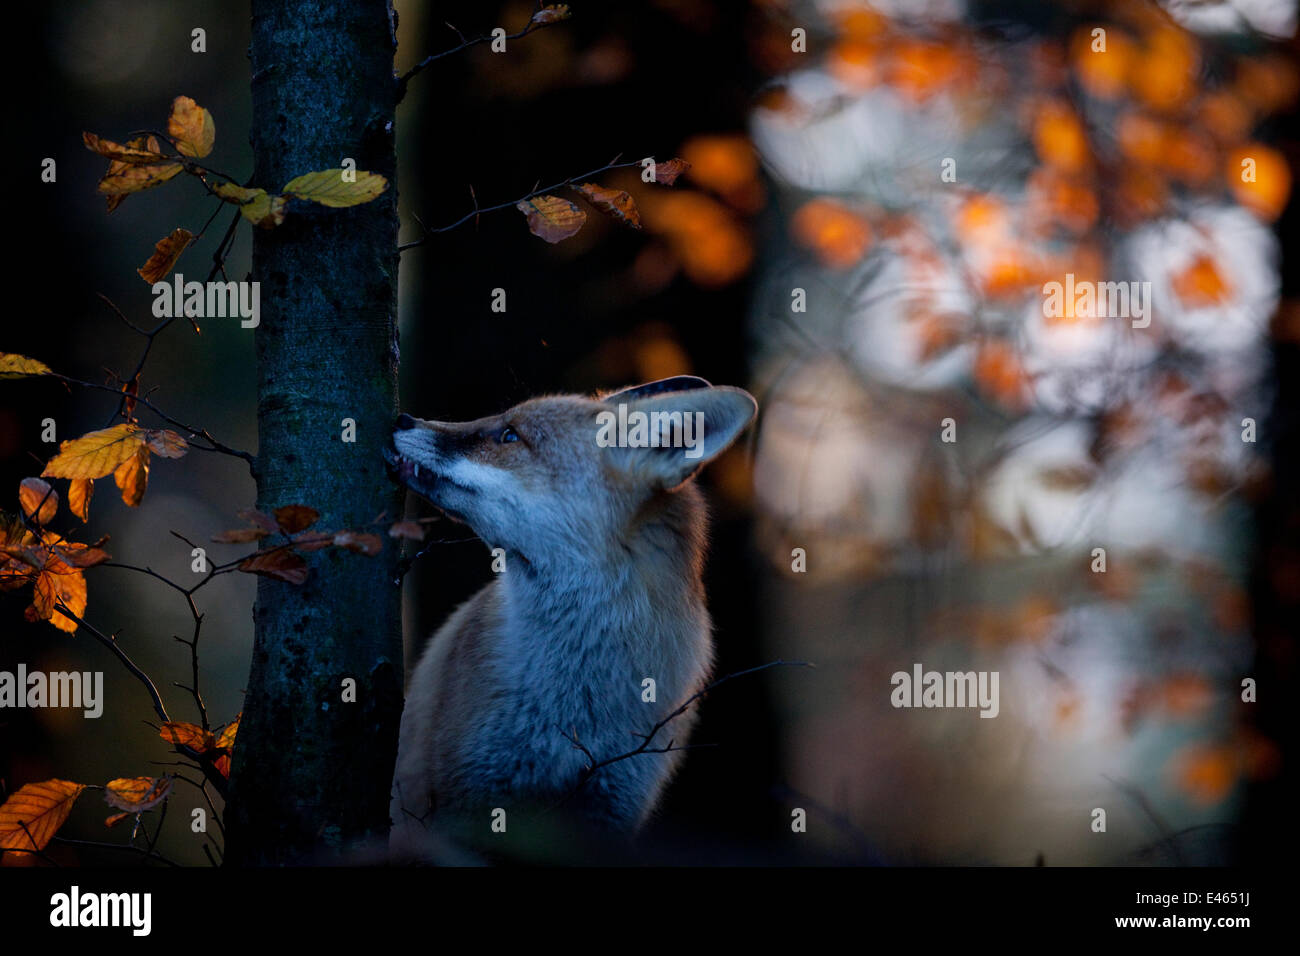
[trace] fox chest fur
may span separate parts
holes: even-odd
[[[753,417],[754,401],[744,392],[683,378],[645,386],[599,400],[568,396],[534,400],[496,417],[463,424],[400,421],[389,460],[402,481],[507,554],[503,572],[450,616],[427,645],[410,677],[393,788],[393,846],[409,843],[429,824],[488,829],[494,813],[568,808],[601,827],[631,832],[645,822],[677,767],[694,718],[694,708],[667,719],[706,684],[712,660],[712,642],[702,583],[707,518],[701,494],[688,479],[700,465],[720,452]],[[617,447],[597,442],[602,412],[619,396],[629,403],[703,415],[699,453],[688,458],[681,447]]]

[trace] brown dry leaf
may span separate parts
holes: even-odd
[[[334,544],[334,533],[327,531],[321,532],[310,532],[296,536],[293,540],[293,547],[300,552],[311,552],[321,550]]]
[[[184,228],[178,228],[156,243],[154,252],[146,263],[136,271],[150,285],[161,280],[169,274],[182,253],[194,239],[194,235]]]
[[[109,159],[128,165],[154,165],[168,160],[157,148],[147,148],[149,140],[138,138],[124,145],[88,132],[83,132],[83,142],[87,149]],[[158,145],[156,138],[151,138],[153,147]]]
[[[85,789],[85,785],[58,779],[52,779],[39,783],[26,784],[10,796],[0,808],[0,849],[7,850],[29,849],[43,850],[57,831],[67,819],[76,800]]]
[[[663,163],[654,163],[654,181],[661,185],[671,186],[675,184],[677,178],[688,170],[691,164],[680,158],[675,158]]]
[[[26,609],[25,616],[28,621],[34,623],[41,620],[50,620],[53,613],[54,604],[57,599],[53,576],[43,572],[35,578],[33,594],[33,603]]]
[[[201,754],[213,749],[215,745],[215,738],[213,734],[190,722],[166,722],[160,729],[160,737],[164,740],[178,746],[183,746]]]
[[[113,473],[125,462],[131,459],[144,445],[144,435],[136,424],[124,423],[102,430],[88,433],[77,439],[61,442],[59,454],[48,462],[41,476],[87,479],[96,479]]]
[[[121,493],[123,502],[130,507],[137,507],[141,502],[147,486],[150,454],[147,446],[141,445],[132,456],[122,463],[114,472],[113,477]]]
[[[362,533],[351,531],[344,531],[336,534],[333,540],[334,545],[340,547],[369,556],[374,556],[382,550],[383,542],[376,534]]]
[[[106,783],[104,801],[116,809],[132,813],[141,813],[159,806],[169,794],[172,787],[172,779],[166,776],[157,778],[156,777],[119,778]]]
[[[234,746],[241,719],[242,719],[242,711],[236,717],[221,733],[218,737],[216,743],[216,748],[228,750]]]
[[[51,370],[43,363],[25,356],[9,353],[0,353],[0,379],[49,374]]]
[[[250,573],[254,573],[299,585],[306,581],[308,574],[308,568],[303,558],[288,548],[281,548],[259,551],[245,559],[238,566],[238,570]]]
[[[91,546],[65,540],[51,549],[54,556],[71,568],[84,568],[96,565],[108,560],[111,556],[99,547]],[[67,573],[60,569],[54,573]]]
[[[586,220],[586,213],[572,201],[551,195],[543,195],[517,203],[516,208],[526,216],[529,228],[532,233],[550,243],[556,243],[570,237],[578,232]]]
[[[424,526],[415,521],[405,520],[394,523],[388,530],[388,535],[393,538],[423,541],[426,532]]]
[[[630,194],[626,191],[606,188],[593,183],[582,183],[571,187],[604,213],[634,229],[640,229],[641,225],[639,213]]]
[[[388,186],[387,180],[381,175],[364,171],[335,168],[308,173],[293,179],[281,190],[284,195],[315,202],[330,207],[348,207],[371,201],[384,192]],[[344,179],[345,172],[352,176],[352,181]]]
[[[238,517],[270,533],[276,533],[278,530],[278,525],[273,517],[254,509],[243,509],[236,513]]]
[[[213,186],[213,191],[219,198],[239,206],[241,214],[250,221],[263,228],[273,228],[284,221],[287,199],[283,196],[269,196],[264,189],[247,188],[225,183]]]
[[[70,511],[84,523],[88,520],[88,510],[94,489],[94,483],[92,479],[71,479],[67,497],[67,504]]]
[[[157,429],[145,431],[145,441],[151,451],[161,457],[172,459],[183,457],[188,451],[189,447],[185,439],[175,432],[167,429]]]
[[[258,540],[267,536],[270,533],[260,528],[244,528],[220,532],[212,536],[211,540],[216,543],[245,543]]]
[[[181,163],[171,160],[164,160],[158,163],[142,164],[142,159],[127,161],[114,159],[96,187],[99,192],[108,196],[110,213],[128,194],[161,185],[182,171]],[[158,139],[153,136],[135,138],[127,142],[126,148],[161,157]]]
[[[551,4],[537,10],[533,15],[530,22],[540,25],[546,25],[562,21],[570,18],[571,12],[568,4]]]
[[[106,828],[110,828],[114,827],[123,820],[132,815],[125,812],[124,812],[108,816],[103,823]]]
[[[319,514],[316,510],[304,505],[296,504],[283,506],[275,509],[273,513],[278,527],[286,534],[291,535],[308,528],[319,519]]]
[[[177,150],[183,155],[195,158],[205,157],[211,152],[215,137],[215,126],[211,115],[207,109],[198,106],[194,100],[185,96],[179,96],[174,99],[168,122],[168,133],[175,143]]]
[[[39,478],[24,478],[20,484],[19,493],[19,500],[23,513],[38,525],[46,525],[56,517],[58,505],[59,496],[48,483]]]

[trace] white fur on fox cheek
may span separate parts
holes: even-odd
[[[512,495],[518,489],[518,483],[515,477],[510,471],[475,461],[459,458],[446,463],[444,474],[450,481],[475,491],[494,494],[501,496]]]

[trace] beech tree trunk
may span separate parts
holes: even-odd
[[[304,172],[343,167],[346,159],[388,178],[391,187],[378,200],[343,210],[295,200],[282,226],[255,231],[252,278],[261,283],[261,322],[257,330],[259,445],[256,470],[259,510],[300,503],[320,511],[320,529],[357,528],[386,513],[389,522],[399,518],[403,497],[387,476],[381,452],[397,412],[397,243],[394,64],[396,20],[389,0],[252,0],[253,183],[271,192]],[[386,541],[383,555],[371,557],[333,548],[305,555],[311,572],[304,586],[260,577],[254,614],[255,642],[227,807],[227,864],[326,863],[385,833],[402,700],[400,589],[394,583],[395,551],[381,527],[370,527]],[[343,699],[346,680],[355,680],[355,703]],[[354,423],[355,441],[345,440],[348,421]]]

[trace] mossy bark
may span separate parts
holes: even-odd
[[[257,330],[259,452],[256,470],[259,510],[303,503],[320,511],[320,529],[353,528],[400,514],[401,496],[386,474],[381,452],[397,412],[397,244],[394,62],[396,19],[388,0],[252,0],[253,183],[272,192],[303,172],[342,167],[346,158],[389,179],[389,189],[376,201],[343,210],[294,200],[284,224],[272,230],[255,229],[252,279],[261,283],[261,322]],[[402,698],[402,655],[399,589],[394,583],[395,550],[379,526],[386,550],[376,558],[332,548],[307,555],[311,575],[301,587],[261,577],[254,612],[255,642],[227,809],[228,864],[329,863],[385,833]],[[355,703],[343,700],[346,680],[355,680]],[[355,441],[344,441],[346,419],[355,423]]]

